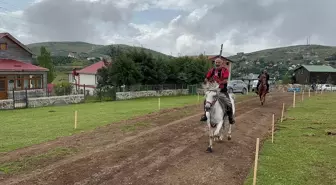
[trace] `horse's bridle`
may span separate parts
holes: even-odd
[[[213,90],[209,90],[209,91],[216,92],[216,96],[215,94],[214,99],[212,102],[206,101],[205,104],[209,103],[211,108],[216,102],[217,100],[218,102],[218,95],[217,91]],[[204,106],[205,106],[205,105],[204,104]]]

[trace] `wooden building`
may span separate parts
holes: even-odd
[[[302,65],[294,70],[295,83],[302,84],[311,84],[315,83],[320,84],[336,84],[336,69],[330,66],[316,65]]]
[[[41,90],[41,93],[47,86],[47,75],[48,69],[33,65],[32,63],[33,59],[33,53],[24,45],[16,39],[9,33],[0,33],[0,100],[5,99],[9,99],[13,97],[9,94],[12,92],[20,94],[22,92],[26,89],[29,91]]]

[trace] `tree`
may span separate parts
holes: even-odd
[[[50,83],[54,80],[56,76],[55,74],[55,70],[52,59],[50,53],[50,51],[49,53],[43,45],[40,49],[40,56],[37,57],[37,59],[39,66],[49,69],[49,70],[47,74],[47,82]]]
[[[98,83],[98,87],[111,86],[133,85],[139,83],[143,77],[136,65],[134,61],[128,57],[122,54],[118,55],[112,65],[108,66],[107,68],[103,68],[99,70],[98,71],[99,78]]]
[[[113,82],[111,82],[109,76],[109,71],[112,69],[108,67],[104,67],[99,69],[98,68],[97,74],[98,78],[97,79],[97,88],[99,89],[110,85],[113,86]]]
[[[196,84],[202,82],[204,79],[205,74],[211,66],[211,62],[206,57],[201,55],[197,58],[191,57],[179,57],[175,58],[155,57],[150,53],[142,49],[133,48],[127,53],[118,53],[111,67],[100,69],[98,72],[99,77],[98,82],[98,87],[111,86],[131,85],[136,84],[145,84],[152,85],[168,83],[175,84]]]
[[[290,76],[286,74],[286,75],[283,76],[282,80],[282,84],[288,84],[292,81],[291,80]]]

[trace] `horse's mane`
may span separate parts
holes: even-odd
[[[216,82],[209,82],[207,83],[202,85],[202,87],[204,90],[205,91],[218,91],[219,89],[219,84]]]
[[[219,84],[216,82],[209,82],[207,83],[202,85],[202,87],[204,91],[204,92],[209,91],[215,91],[219,92],[220,91]],[[230,96],[234,99],[232,100],[235,100],[235,94],[231,93],[230,92]]]

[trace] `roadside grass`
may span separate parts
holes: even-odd
[[[143,98],[141,99],[111,102],[106,102],[90,103],[48,107],[34,108],[18,110],[0,111],[1,122],[0,137],[0,152],[5,152],[28,146],[46,141],[55,139],[58,137],[70,135],[78,132],[96,128],[96,127],[142,115],[157,111],[158,111],[158,98]],[[197,104],[197,96],[181,96],[177,97],[161,97],[161,109],[184,106],[186,105]],[[74,128],[74,113],[76,109],[78,112],[78,125],[76,131]]]
[[[0,153],[7,152],[20,148],[56,139],[57,137],[68,136],[83,131],[91,130],[97,127],[143,115],[158,111],[158,97],[153,98],[143,98],[132,100],[78,104],[62,106],[45,107],[16,110],[0,111],[0,123],[1,127],[0,132]],[[197,96],[176,96],[174,97],[161,97],[161,109],[186,106],[187,105],[200,104],[202,100],[200,96],[200,103]],[[74,113],[77,109],[78,113],[78,125],[76,131],[74,128]],[[237,100],[242,100],[249,97],[237,95]],[[124,131],[133,130],[137,128],[126,128],[125,126]]]
[[[289,109],[284,122],[277,125],[278,130],[275,132],[274,143],[273,145],[270,139],[266,140],[260,152],[258,165],[257,180],[257,185],[329,185],[336,184],[336,136],[334,135],[336,130],[336,117],[335,113],[336,107],[336,93],[325,94],[314,96],[297,105],[297,107]],[[253,167],[245,183],[247,185],[252,184],[253,179]]]

